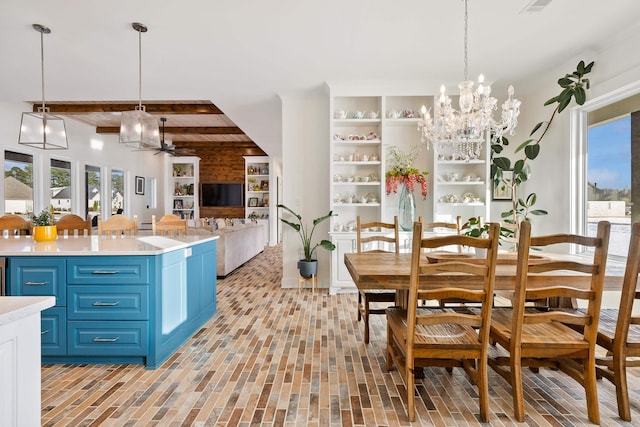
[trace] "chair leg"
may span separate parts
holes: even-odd
[[[369,304],[369,300],[365,295],[364,300],[364,314],[363,318],[364,330],[364,343],[367,344],[369,343],[369,308],[370,310]]]
[[[626,361],[624,357],[618,357],[614,356],[613,359],[614,383],[616,389],[616,393],[619,416],[624,420],[630,422],[631,420],[626,371]]]
[[[517,358],[511,355],[510,367],[511,379],[511,383],[513,396],[514,416],[518,422],[524,422],[524,403],[523,396],[522,373],[521,361],[519,355]]]
[[[587,359],[585,364],[583,373],[588,415],[590,421],[595,424],[600,424],[599,404],[597,394],[597,384],[595,364],[595,354],[592,352]]]
[[[391,371],[393,368],[392,347],[393,345],[393,338],[392,334],[393,334],[391,329],[387,321],[387,337],[386,360],[386,365],[387,371]]]
[[[484,360],[480,360],[476,361],[477,365],[478,381],[477,385],[479,394],[479,403],[480,417],[482,422],[489,422],[489,403],[488,380],[488,366],[486,356]]]
[[[415,379],[412,368],[410,365],[409,361],[407,361],[406,366],[406,380],[407,402],[407,406],[408,418],[410,422],[416,421],[415,420]]]
[[[358,297],[357,310],[358,310],[357,317],[357,321],[361,321],[362,315],[361,311],[362,303],[362,295],[359,291],[358,293]]]

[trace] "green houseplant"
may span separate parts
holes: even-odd
[[[481,217],[471,217],[463,224],[460,230],[462,234],[468,236],[477,238],[486,236],[489,230],[490,226],[488,222],[483,223]]]
[[[302,216],[283,204],[278,204],[277,207],[285,210],[295,217],[291,221],[281,217],[280,220],[292,228],[297,232],[301,239],[304,253],[304,257],[298,262],[298,266],[301,276],[307,278],[317,274],[317,260],[313,259],[313,255],[318,246],[330,251],[334,251],[335,245],[330,241],[324,239],[312,246],[312,239],[316,226],[333,216],[338,216],[331,211],[326,215],[313,219],[313,226],[309,232],[309,225],[305,226],[302,221]]]
[[[495,186],[503,189],[507,187],[511,188],[511,208],[501,214],[501,218],[505,223],[514,225],[516,230],[522,221],[530,220],[529,215],[547,215],[547,210],[532,209],[537,200],[537,194],[531,193],[525,197],[519,196],[518,191],[519,187],[531,177],[531,162],[538,157],[541,147],[541,142],[547,133],[556,115],[566,109],[575,100],[576,105],[583,105],[587,98],[587,91],[590,87],[590,81],[587,76],[591,71],[594,65],[593,61],[587,64],[583,60],[576,65],[576,70],[558,79],[557,83],[561,89],[560,93],[545,102],[544,106],[555,105],[549,120],[537,123],[530,133],[529,138],[520,144],[515,150],[515,154],[521,156],[512,164],[511,158],[505,157],[502,153],[505,147],[509,145],[508,139],[504,137],[491,144],[491,165],[490,174]],[[510,237],[515,233],[502,229],[501,234]],[[505,174],[509,170],[513,174]]]
[[[33,231],[33,237],[35,241],[41,242],[52,241],[57,238],[57,229],[54,222],[54,217],[50,210],[46,209],[41,211],[38,215],[32,215]]]

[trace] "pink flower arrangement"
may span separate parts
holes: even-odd
[[[406,185],[407,190],[413,192],[415,188],[416,183],[420,184],[422,197],[426,199],[427,193],[427,183],[425,173],[420,173],[416,168],[412,168],[404,173],[403,171],[398,175],[395,174],[399,171],[390,171],[386,173],[386,193],[389,194],[392,192],[397,194],[398,185],[401,184]]]
[[[416,149],[412,148],[411,152],[407,154],[402,153],[396,145],[389,147],[389,156],[391,169],[385,173],[386,181],[386,194],[397,193],[398,185],[401,184],[406,186],[407,190],[413,192],[417,183],[420,184],[422,197],[426,199],[427,193],[427,182],[426,178],[428,171],[422,171],[412,166],[417,156]]]

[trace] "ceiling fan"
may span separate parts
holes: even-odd
[[[162,137],[160,142],[161,146],[160,148],[154,148],[153,150],[158,151],[154,154],[166,153],[177,157],[181,156],[194,155],[196,150],[185,148],[179,148],[172,144],[171,141],[165,141],[165,123],[167,120],[164,116],[159,119],[162,123]]]

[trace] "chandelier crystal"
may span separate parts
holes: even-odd
[[[427,144],[427,148],[433,147],[434,151],[448,158],[458,160],[469,160],[479,158],[485,141],[490,137],[492,141],[498,141],[506,134],[514,135],[521,102],[513,97],[514,91],[513,86],[509,86],[508,93],[508,98],[502,105],[502,115],[497,121],[493,116],[497,108],[498,100],[491,96],[491,86],[484,83],[484,78],[481,74],[478,79],[478,85],[474,88],[474,82],[468,79],[468,19],[467,0],[464,0],[464,80],[458,84],[459,90],[459,111],[453,107],[451,98],[447,96],[445,86],[441,86],[439,96],[435,103],[433,120],[427,107],[422,106],[421,113],[422,119],[419,123],[418,129],[421,133],[421,140]]]
[[[37,112],[28,112],[22,113],[21,123],[18,143],[36,148],[48,150],[53,149],[68,149],[68,143],[66,130],[64,120],[60,117],[50,114],[49,109],[45,104],[44,56],[43,39],[44,34],[51,34],[51,29],[40,24],[33,24],[32,27],[40,33],[41,61],[41,81],[42,103]]]
[[[135,22],[132,25],[133,29],[138,32],[139,62],[139,103],[135,108],[135,110],[122,112],[120,134],[120,143],[137,149],[154,148],[161,148],[158,122],[153,116],[146,112],[145,106],[142,103],[141,89],[142,85],[141,44],[141,34],[147,31],[147,27],[143,24]]]

